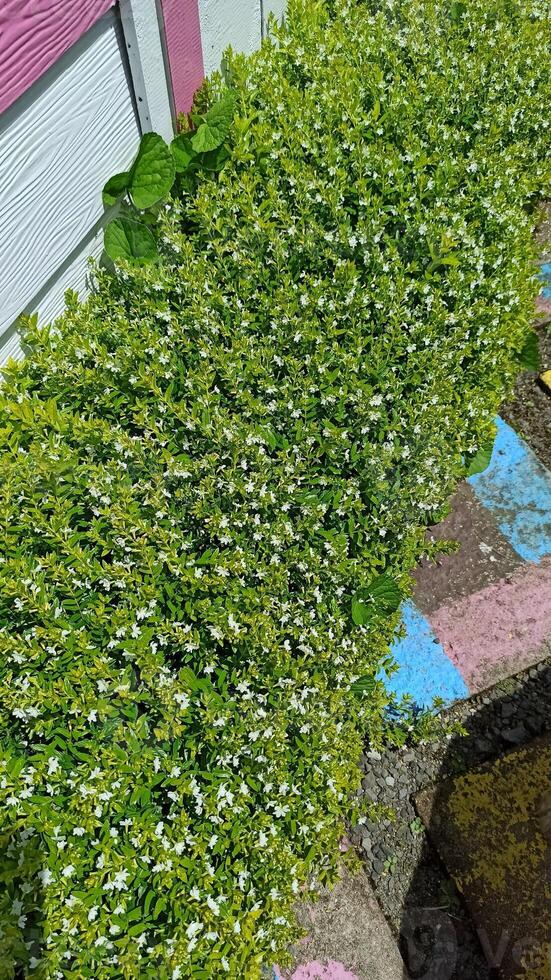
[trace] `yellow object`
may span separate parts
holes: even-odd
[[[551,370],[546,370],[540,374],[539,379],[542,386],[547,394],[551,395]]]

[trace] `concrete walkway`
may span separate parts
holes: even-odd
[[[361,872],[353,877],[344,866],[341,880],[333,890],[325,890],[317,904],[301,907],[297,917],[309,934],[298,949],[294,969],[283,974],[277,967],[274,972],[275,980],[404,980],[404,966],[393,936],[380,908],[365,874]]]

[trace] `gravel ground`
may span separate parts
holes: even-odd
[[[364,775],[361,794],[367,801],[390,808],[394,818],[366,823],[353,829],[350,836],[363,858],[380,904],[396,936],[400,937],[401,950],[412,977],[424,980],[485,980],[494,976],[487,964],[469,916],[454,885],[440,861],[431,840],[415,810],[414,797],[421,789],[495,758],[551,729],[551,647],[549,658],[538,665],[447,711],[442,716],[445,721],[461,723],[467,734],[449,736],[426,744],[378,753],[369,751],[362,759]]]

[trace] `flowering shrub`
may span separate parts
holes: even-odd
[[[532,315],[534,285],[527,202],[544,189],[545,107],[549,102],[544,5],[534,0],[398,0],[392,3],[291,0],[287,27],[251,59],[234,58],[227,78],[236,99],[231,162],[170,203],[158,219],[159,262],[145,266],[121,265],[115,278],[99,272],[97,294],[82,304],[69,295],[67,311],[51,330],[28,323],[28,359],[8,368],[0,404],[1,445],[0,674],[1,975],[46,978],[257,978],[296,935],[291,907],[306,882],[332,878],[344,815],[358,780],[355,763],[366,735],[376,745],[387,698],[376,676],[399,618],[394,597],[408,590],[408,573],[426,549],[423,529],[439,517],[457,480],[491,433],[492,419],[514,376]]]

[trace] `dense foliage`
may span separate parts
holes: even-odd
[[[546,109],[549,104],[547,5],[536,0],[390,0],[381,4],[331,0],[291,0],[287,28],[251,59],[235,58],[226,79],[236,98],[231,158],[222,171],[181,192],[158,217],[159,262],[99,274],[97,295],[81,305],[74,297],[53,330],[29,324],[27,360],[8,369],[1,399],[0,742],[0,975],[46,978],[252,978],[282,953],[295,932],[291,907],[306,882],[332,876],[342,822],[358,779],[355,763],[364,737],[378,741],[386,694],[374,680],[398,620],[373,581],[407,592],[409,572],[424,551],[424,528],[438,517],[466,464],[490,435],[493,416],[518,367],[533,309],[534,285],[528,202],[545,189]],[[222,80],[213,82],[212,98],[224,93]]]

